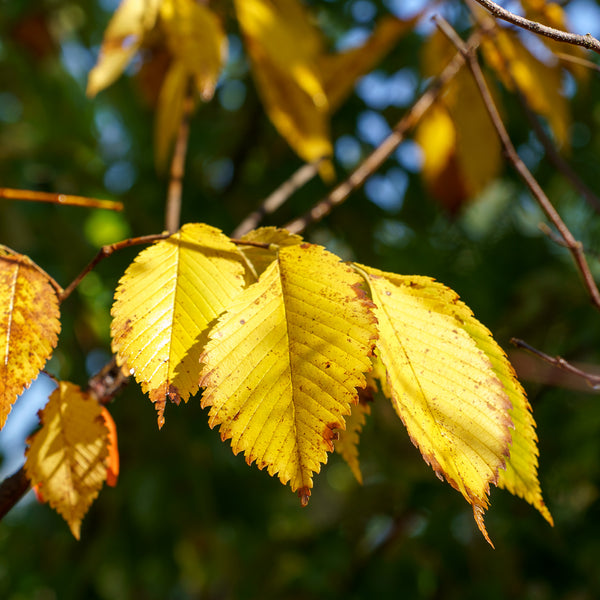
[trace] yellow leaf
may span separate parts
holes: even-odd
[[[243,451],[249,464],[256,460],[260,469],[266,466],[270,475],[278,474],[282,483],[290,482],[293,491],[297,490],[303,505],[307,503],[313,486],[312,476],[327,459],[327,453],[333,450],[332,440],[335,429],[344,429],[344,417],[350,413],[350,404],[357,402],[357,388],[365,385],[364,373],[370,369],[369,355],[376,339],[375,321],[370,308],[371,304],[359,287],[361,279],[337,258],[319,246],[303,244],[281,248],[277,258],[260,277],[259,281],[246,289],[233,303],[211,331],[209,343],[200,359],[205,363],[200,384],[204,388],[202,407],[210,406],[210,426],[220,425],[221,439],[230,439],[234,454]]]
[[[107,475],[106,459],[108,454],[107,444],[108,432],[103,419],[101,406],[73,384],[68,382],[59,382],[59,387],[51,394],[48,404],[40,413],[41,429],[29,438],[26,453],[25,471],[33,486],[37,486],[44,498],[67,522],[75,538],[79,539],[81,522],[91,504],[98,494]]]
[[[170,154],[172,145],[176,138],[183,115],[186,92],[190,77],[188,70],[181,62],[176,60],[171,64],[163,81],[158,101],[155,125],[155,161],[158,172],[164,170]]]
[[[346,429],[339,432],[339,437],[334,443],[335,450],[341,455],[348,464],[357,481],[361,484],[363,483],[362,474],[360,468],[358,456],[358,449],[359,437],[363,427],[366,422],[366,416],[371,413],[370,404],[371,397],[366,390],[358,390],[359,396],[359,403],[351,405],[351,414],[346,419]]]
[[[113,321],[111,327],[113,341],[112,345],[119,364],[125,364],[132,372],[144,391],[148,393],[157,410],[159,428],[164,424],[164,411],[167,399],[178,404],[182,398],[186,401],[198,388],[198,378],[200,370],[199,356],[209,327],[214,319],[225,309],[242,289],[244,282],[241,257],[229,239],[217,229],[201,224],[187,224],[178,233],[142,251],[128,268],[119,283],[112,309]]]
[[[423,149],[424,159],[422,175],[431,193],[453,213],[460,208],[463,202],[479,194],[499,173],[502,165],[501,145],[476,85],[467,69],[462,69],[448,86],[442,99],[421,119],[416,132],[416,140]],[[437,74],[454,55],[455,49],[439,31],[430,38],[424,48],[423,57],[423,71],[429,75]]]
[[[60,328],[59,302],[56,291],[50,282],[50,278],[29,259],[25,256],[14,253],[0,246],[0,429],[3,428],[12,406],[17,398],[33,381],[51,355],[53,349],[56,345]]]
[[[105,32],[97,64],[91,71],[88,78],[87,92],[88,96],[92,97],[115,81],[120,75],[142,44],[144,37],[155,25],[161,0],[123,0],[109,23]]]
[[[444,477],[472,505],[476,521],[485,538],[490,541],[483,523],[483,512],[488,506],[489,483],[496,483],[509,453],[511,419],[509,415],[511,403],[502,383],[494,371],[491,361],[464,329],[453,311],[458,298],[442,286],[425,277],[404,277],[366,267],[359,267],[366,273],[376,307],[375,313],[379,322],[380,336],[377,345],[379,355],[386,369],[394,407],[407,428],[410,438],[439,477]]]
[[[387,16],[380,20],[368,40],[362,46],[340,53],[324,54],[319,57],[319,68],[325,92],[329,102],[331,112],[335,111],[352,92],[357,79],[374,68],[393,47],[401,36],[411,29],[416,21],[416,17],[406,21],[391,16]]]
[[[161,21],[166,33],[168,46],[175,60],[180,62],[195,79],[198,90],[203,100],[207,101],[212,98],[220,73],[227,56],[227,39],[219,19],[211,10],[204,5],[193,0],[162,0],[160,8]]]
[[[283,229],[279,229],[275,227],[265,227],[251,231],[244,235],[241,239],[245,241],[264,243],[273,246],[270,248],[262,248],[254,246],[241,246],[240,250],[246,258],[250,268],[248,274],[250,277],[247,282],[248,284],[257,280],[258,278],[275,259],[279,248],[299,244],[302,242],[302,237],[291,233]]]
[[[547,119],[557,141],[564,146],[568,145],[569,139],[570,116],[567,98],[563,95],[562,72],[559,63],[547,64],[532,55],[515,34],[503,29],[497,29],[492,38],[486,37],[482,43],[482,49],[487,63],[495,69],[507,89],[514,90],[516,86],[525,97],[533,110]]]
[[[257,44],[279,72],[287,73],[312,100],[316,106],[325,109],[327,105],[327,98],[322,85],[316,59],[323,50],[323,46],[319,30],[310,20],[301,3],[296,0],[235,0],[237,18],[244,34],[253,44]]]

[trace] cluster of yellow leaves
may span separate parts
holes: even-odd
[[[178,404],[202,388],[201,406],[209,408],[209,425],[219,426],[222,440],[231,439],[232,450],[288,483],[306,505],[313,486],[313,478],[335,446],[360,480],[357,443],[369,406],[359,400],[364,388],[378,385],[388,397],[426,462],[471,503],[476,521],[487,539],[483,521],[491,483],[500,485],[530,502],[551,522],[537,479],[536,437],[530,406],[504,353],[455,293],[429,278],[390,274],[362,265],[347,265],[322,247],[304,243],[300,237],[269,227],[253,231],[236,244],[212,226],[188,223],[178,233],[142,251],[126,271],[119,284],[113,308],[113,349],[120,364],[129,369],[157,407],[159,426],[163,426],[166,401]]]
[[[78,538],[82,518],[105,480],[110,485],[115,485],[118,474],[118,456],[115,427],[107,411],[72,384],[59,381],[59,386],[40,415],[42,427],[30,438],[25,467],[28,478],[43,498],[66,519],[74,536]],[[27,257],[0,246],[0,429],[4,426],[12,406],[17,398],[37,376],[51,355],[60,332],[59,297],[60,290],[54,281]]]
[[[329,130],[330,116],[351,92],[356,79],[373,68],[414,22],[387,17],[378,24],[370,37],[361,47],[339,53],[326,52],[324,38],[300,0],[236,0],[234,4],[238,21],[252,65],[252,71],[269,117],[279,132],[299,156],[310,162],[331,156],[332,146]],[[185,96],[191,80],[204,102],[211,99],[226,58],[227,38],[218,15],[207,6],[193,0],[123,0],[107,27],[98,62],[89,75],[88,94],[93,96],[116,80],[139,49],[145,44],[155,44],[158,36],[170,54],[170,63],[162,84],[158,103],[155,133],[156,159],[158,166],[164,166],[182,116]],[[321,170],[323,176],[332,176],[331,164],[323,163]]]
[[[441,98],[419,123],[415,139],[423,149],[424,159],[422,175],[429,190],[450,212],[457,212],[464,202],[474,198],[499,174],[502,164],[500,143],[472,77],[466,70],[462,70],[452,81]],[[564,149],[568,148],[568,133],[571,120],[568,101],[564,94],[562,65],[552,54],[543,60],[534,55],[514,31],[501,26],[478,4],[471,8],[487,29],[481,43],[483,59],[509,91],[520,93],[533,111],[547,120],[558,144]],[[424,75],[437,75],[457,50],[439,31],[431,36],[423,47],[422,63]],[[544,0],[522,0],[528,17],[561,29],[566,29],[564,11],[558,4]]]

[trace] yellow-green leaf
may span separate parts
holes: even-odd
[[[101,406],[75,385],[68,382],[59,382],[59,387],[51,394],[48,404],[40,413],[41,428],[29,438],[26,453],[25,471],[33,486],[37,485],[44,498],[67,522],[75,538],[79,539],[81,522],[91,504],[98,494],[107,476],[108,434],[101,412]]]
[[[361,266],[368,279],[379,324],[380,335],[377,345],[379,356],[386,369],[394,407],[407,428],[410,438],[439,477],[444,477],[472,505],[476,522],[488,541],[482,514],[488,505],[489,483],[496,483],[509,453],[511,420],[509,414],[510,400],[489,359],[456,319],[452,309],[457,297],[450,301],[443,292],[446,288],[426,278],[400,276]],[[432,293],[432,288],[437,289],[439,294]]]
[[[59,302],[56,291],[47,275],[25,256],[13,253],[0,246],[0,429],[4,427],[8,415],[16,399],[33,381],[50,357],[57,342],[60,326]]]
[[[359,403],[351,405],[351,413],[346,419],[346,429],[339,432],[338,438],[334,443],[335,450],[342,456],[349,466],[357,481],[361,484],[363,483],[362,475],[359,463],[358,452],[358,447],[360,434],[366,422],[366,416],[371,413],[370,404],[371,397],[368,390],[358,390],[359,396]]]
[[[203,224],[187,224],[178,233],[142,251],[126,271],[119,283],[112,310],[113,320],[111,328],[113,348],[119,363],[127,366],[155,404],[160,428],[164,422],[164,411],[167,399],[178,404],[197,391],[200,368],[199,357],[209,327],[216,317],[220,315],[242,289],[244,284],[242,259],[234,245],[219,230]]]
[[[204,5],[193,0],[162,0],[160,7],[161,22],[166,33],[167,44],[175,60],[180,61],[194,78],[201,97],[206,101],[212,99],[220,72],[227,56],[227,39],[221,23],[216,14]]]
[[[93,96],[114,82],[121,74],[127,65],[140,48],[145,36],[155,25],[161,0],[123,0],[109,23],[105,32],[97,64],[91,71],[88,78],[87,92],[88,96]]]
[[[332,447],[333,430],[344,428],[344,417],[350,413],[350,404],[358,402],[356,388],[365,386],[364,372],[370,369],[369,355],[376,337],[375,321],[368,301],[360,288],[360,278],[337,258],[319,246],[302,244],[282,248],[277,257],[256,282],[239,295],[209,334],[211,339],[200,359],[205,363],[200,385],[205,387],[201,405],[210,407],[210,426],[220,425],[221,439],[230,439],[234,453],[243,452],[249,464],[255,461],[261,470],[266,466],[270,475],[278,474],[282,483],[289,483],[306,505],[313,485],[312,474],[319,471]]]

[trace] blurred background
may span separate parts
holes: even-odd
[[[449,207],[422,182],[423,153],[415,141],[409,138],[365,185],[322,222],[307,229],[305,236],[343,257],[396,273],[430,275],[456,290],[512,358],[531,402],[538,426],[541,486],[556,525],[552,529],[530,505],[494,488],[485,522],[497,550],[492,550],[477,531],[469,505],[423,462],[387,401],[377,396],[359,447],[364,484],[358,486],[345,462],[334,454],[315,479],[315,489],[306,509],[286,487],[237,456],[209,428],[197,396],[178,408],[168,406],[165,427],[158,433],[154,408],[133,381],[109,408],[118,426],[122,473],[117,488],[104,488],[83,522],[81,542],[75,540],[60,517],[29,495],[0,523],[0,597],[8,600],[301,598],[588,599],[600,597],[600,397],[579,381],[549,373],[545,364],[511,350],[510,337],[519,337],[541,350],[593,368],[600,363],[600,314],[593,308],[569,253],[538,228],[544,217],[508,166],[479,194]],[[0,199],[0,243],[29,256],[65,287],[104,244],[163,230],[167,176],[155,171],[152,149],[157,83],[142,52],[115,84],[91,100],[85,94],[87,75],[96,60],[104,31],[117,0],[0,0],[0,186],[84,195],[123,201],[124,214]],[[229,232],[302,164],[264,116],[229,2],[220,3],[229,34],[229,60],[214,99],[193,114],[183,191],[183,222],[205,222]],[[422,48],[433,27],[425,17],[372,72],[356,83],[355,92],[331,120],[337,178],[341,181],[385,136],[423,90]],[[139,250],[131,247],[103,261],[62,306],[62,334],[47,372],[82,385],[110,359],[109,313],[116,282]],[[516,99],[498,85],[504,117],[515,146],[586,250],[594,274],[600,278],[600,216],[550,163]],[[597,158],[600,151],[600,78],[595,71],[582,81],[564,71],[563,83],[571,114],[565,156],[584,182],[599,195]],[[404,18],[424,8],[423,0],[317,0],[308,2],[333,49],[349,48],[364,39],[378,17],[391,12]],[[1,472],[5,477],[22,466],[24,442],[54,384],[43,374],[18,402],[0,436]],[[266,224],[282,225],[310,208],[330,188],[317,178],[301,189]],[[592,0],[563,1],[574,32],[600,34],[599,8]],[[469,14],[460,2],[444,2],[436,6],[463,34],[469,27]]]

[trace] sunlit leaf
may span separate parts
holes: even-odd
[[[394,407],[406,427],[411,439],[440,478],[445,478],[472,505],[476,521],[484,536],[489,540],[483,521],[483,513],[488,506],[489,484],[497,484],[500,470],[504,468],[511,440],[510,400],[488,357],[456,318],[453,308],[459,297],[448,298],[444,287],[427,278],[400,276],[361,266],[366,274],[376,306],[375,313],[379,322],[380,335],[377,345],[379,356],[386,369]]]
[[[365,386],[364,372],[370,369],[369,355],[377,335],[369,302],[360,288],[360,278],[336,257],[318,246],[302,244],[281,248],[277,258],[264,272],[257,283],[250,286],[235,300],[210,333],[211,338],[201,359],[205,364],[200,385],[204,387],[202,406],[210,406],[210,426],[220,425],[221,439],[230,439],[234,453],[243,452],[249,464],[255,461],[261,470],[266,466],[270,475],[278,474],[282,483],[289,483],[306,505],[313,485],[312,474],[319,471],[333,447],[334,430],[344,429],[345,416],[350,413],[350,405],[358,400],[356,388]]]
[[[81,523],[89,507],[98,494],[107,475],[106,457],[108,453],[107,446],[108,433],[102,415],[101,406],[76,386],[68,382],[59,382],[59,387],[51,394],[48,404],[40,413],[41,428],[29,438],[26,453],[25,471],[33,486],[38,486],[44,500],[62,516],[68,524],[75,538],[79,539]]]
[[[160,428],[164,422],[164,411],[167,399],[177,404],[198,390],[199,357],[208,327],[241,290],[244,284],[242,261],[237,249],[219,230],[203,224],[187,224],[178,233],[142,251],[128,268],[119,282],[112,311],[113,319],[111,330],[114,350],[119,363],[127,366],[155,404]]]
[[[108,452],[107,459],[107,473],[106,484],[112,487],[116,486],[118,480],[120,468],[120,461],[118,449],[117,431],[115,422],[107,408],[101,406],[101,415],[108,432],[107,441],[107,448]]]
[[[351,413],[346,419],[346,429],[339,432],[339,437],[334,443],[335,450],[341,455],[348,464],[357,481],[362,485],[363,481],[358,455],[359,457],[358,448],[360,434],[366,422],[366,416],[371,413],[370,404],[371,396],[369,390],[359,390],[359,403],[351,405]]]
[[[60,326],[59,303],[56,290],[50,282],[50,278],[29,259],[25,256],[13,253],[0,246],[0,429],[3,427],[16,399],[32,382],[50,357],[57,342]]]
[[[121,74],[127,65],[140,48],[145,36],[155,25],[161,0],[123,0],[106,28],[97,64],[89,73],[87,92],[88,96],[94,96],[99,92],[113,83]]]
[[[198,90],[203,100],[207,101],[212,98],[221,69],[227,57],[227,39],[219,19],[207,6],[194,0],[162,0],[160,8],[161,22],[166,34],[166,41],[175,60],[180,62],[194,78]]]

